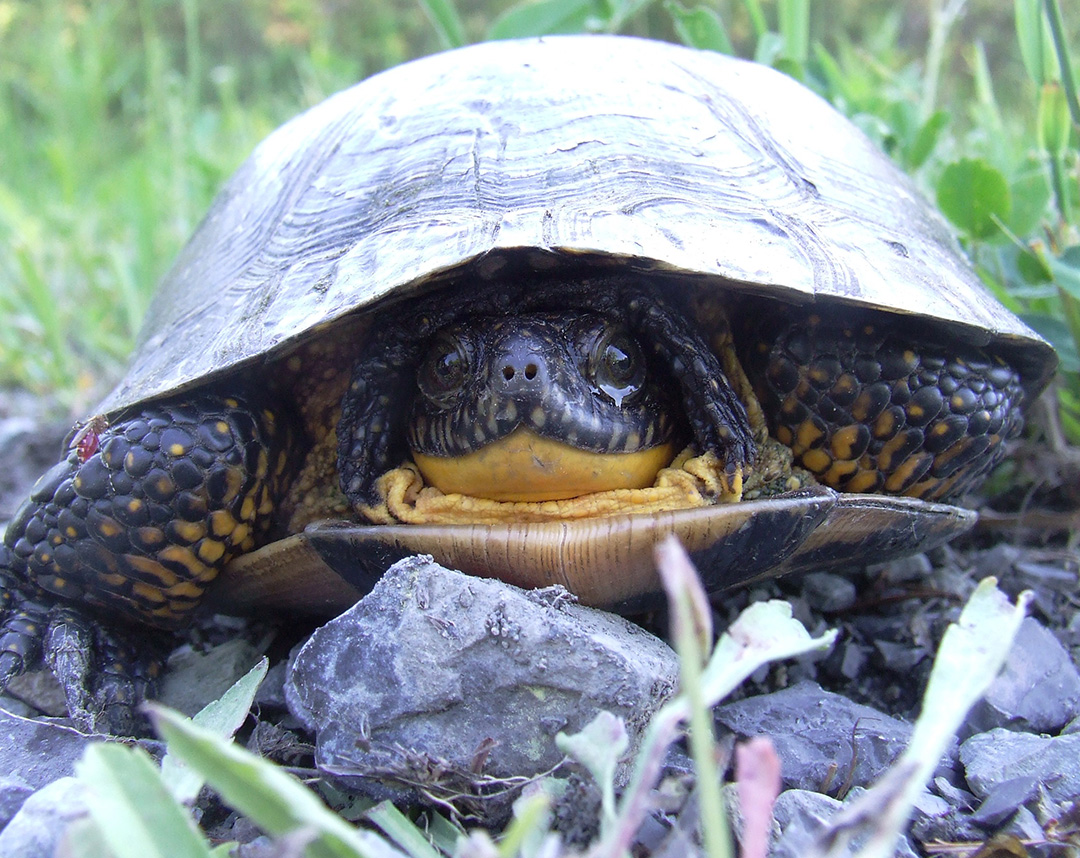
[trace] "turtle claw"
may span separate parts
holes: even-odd
[[[70,716],[80,730],[93,733],[133,736],[148,734],[149,725],[138,709],[151,691],[161,659],[140,652],[120,631],[95,624],[77,611],[63,605],[52,610],[45,645],[45,659],[64,691]]]

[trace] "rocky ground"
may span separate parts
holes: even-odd
[[[1014,515],[990,515],[990,525],[957,544],[875,568],[833,570],[764,584],[713,602],[714,623],[720,631],[754,600],[785,598],[812,635],[834,627],[840,633],[831,651],[762,669],[716,712],[716,723],[729,749],[740,736],[769,735],[781,760],[784,792],[776,804],[773,855],[802,855],[807,836],[847,800],[875,781],[905,747],[940,637],[980,578],[993,575],[1011,596],[1030,589],[1035,596],[1005,668],[984,700],[969,714],[950,753],[942,760],[897,855],[968,854],[995,834],[1003,855],[1062,855],[1062,842],[1080,850],[1080,671],[1079,554],[1067,542],[1057,513],[1057,534],[1046,524],[1019,535]],[[507,812],[507,801],[480,797],[515,787],[514,774],[532,774],[559,765],[549,740],[556,731],[581,728],[600,707],[624,716],[633,737],[677,679],[676,657],[661,641],[618,619],[579,608],[557,593],[526,595],[497,584],[466,579],[422,563],[405,564],[364,602],[318,632],[301,651],[309,629],[282,629],[251,621],[210,618],[175,651],[161,696],[189,713],[218,694],[264,651],[273,663],[242,739],[284,765],[312,770],[314,744],[336,790],[359,790],[408,802],[421,790],[446,813],[497,820]],[[63,726],[62,704],[45,674],[38,674],[0,700],[0,828],[0,855],[49,855],[67,820],[80,813],[79,785],[67,777],[89,739]],[[636,855],[693,855],[695,804],[689,758],[678,746],[670,753],[650,821],[637,834]],[[0,407],[0,519],[10,515],[29,485],[54,458],[66,426],[5,415]],[[585,778],[574,774],[555,819],[567,842],[581,846],[594,834],[599,797]],[[244,855],[279,855],[250,824],[210,801],[203,808],[202,824],[223,838],[251,842]],[[393,697],[376,680],[392,671],[403,684]],[[665,637],[663,617],[640,618],[647,629]],[[378,788],[357,772],[382,774]],[[286,660],[297,664],[286,682]],[[26,402],[8,408],[24,415]]]

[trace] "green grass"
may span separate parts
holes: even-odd
[[[1016,0],[1015,10],[995,0],[970,0],[959,18],[955,0],[920,3],[733,0],[576,0],[400,0],[331,5],[314,0],[128,0],[106,3],[45,0],[34,4],[0,0],[0,315],[0,384],[50,393],[76,413],[85,413],[120,374],[153,288],[225,179],[265,134],[301,109],[381,68],[448,46],[494,37],[569,30],[613,31],[673,39],[759,59],[796,76],[834,102],[944,204],[989,288],[1058,345],[1066,372],[1060,385],[1063,428],[1074,443],[1080,441],[1080,253],[1077,244],[1077,131],[1062,73],[1063,45],[1076,41],[1080,20],[1063,20],[1061,39],[1055,40],[1039,0]],[[977,224],[965,222],[962,179],[974,170],[998,191],[981,203],[988,216]],[[966,173],[955,163],[974,163]]]

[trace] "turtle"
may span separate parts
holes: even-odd
[[[660,590],[649,552],[662,534],[676,532],[696,555],[706,589],[715,594],[764,576],[883,559],[943,542],[970,526],[975,514],[954,503],[989,473],[1023,425],[1023,409],[1047,384],[1057,360],[1051,346],[986,293],[941,217],[903,174],[854,126],[801,84],[763,65],[672,44],[617,36],[563,36],[469,46],[384,71],[312,108],[271,134],[228,182],[158,288],[126,375],[81,427],[8,525],[1,555],[0,683],[45,659],[64,685],[72,715],[84,726],[131,732],[133,705],[153,688],[152,634],[181,628],[204,607],[330,615],[355,601],[399,556],[426,552],[452,567],[534,588],[561,583],[585,603],[629,613],[654,605]]]

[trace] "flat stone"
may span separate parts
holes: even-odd
[[[0,736],[5,737],[0,743],[0,771],[10,777],[17,778],[36,790],[55,780],[72,774],[74,764],[82,755],[87,745],[100,739],[83,734],[73,729],[44,721],[29,719],[0,710]]]
[[[0,830],[6,826],[34,791],[32,787],[21,778],[8,776],[0,776]]]
[[[1017,778],[1033,777],[1049,797],[1058,802],[1076,799],[1080,794],[1080,734],[1075,733],[1056,737],[1047,737],[997,728],[971,737],[960,746],[959,757],[965,768],[968,785],[979,798],[986,799],[998,785]]]
[[[989,829],[995,830],[1004,822],[1016,813],[1018,808],[1037,795],[1038,785],[1037,779],[1029,775],[1007,780],[994,786],[980,806],[972,814],[973,821]]]
[[[716,709],[716,720],[727,729],[743,737],[766,735],[771,737],[781,760],[784,788],[834,792],[846,785],[868,786],[879,777],[906,747],[912,729],[910,724],[822,689],[815,683],[806,681],[779,692],[751,697]]]
[[[770,851],[770,858],[802,858],[809,853],[817,835],[846,804],[814,791],[791,789],[781,793],[774,805],[774,818],[783,833]],[[903,835],[894,850],[894,858],[917,858],[917,854]],[[850,846],[853,854],[865,840],[864,836],[855,838]]]
[[[40,714],[55,717],[66,717],[68,713],[66,700],[62,688],[50,670],[29,671],[13,678],[8,683],[7,692],[27,707],[29,716]]]
[[[72,821],[84,816],[87,812],[84,800],[85,785],[73,777],[64,777],[38,790],[28,798],[6,827],[0,833],[0,855],[22,858],[53,858],[66,829]]]
[[[805,575],[801,580],[803,596],[811,607],[818,611],[827,613],[847,610],[854,605],[857,594],[856,586],[849,578],[826,572],[818,572]]]
[[[563,590],[524,591],[497,581],[481,579],[444,569],[427,558],[409,558],[394,565],[370,593],[353,608],[315,632],[290,665],[285,693],[291,712],[317,735],[317,765],[352,787],[365,788],[363,775],[417,763],[416,755],[448,762],[451,768],[502,777],[536,774],[557,765],[563,757],[554,744],[556,732],[578,732],[602,709],[624,718],[633,750],[650,717],[673,692],[679,675],[677,657],[666,644],[618,616],[572,604]]]
[[[973,707],[965,722],[965,736],[998,727],[1041,733],[1056,733],[1070,721],[1080,715],[1080,674],[1068,653],[1055,636],[1035,619],[1028,617],[1023,620],[1005,664],[982,700]]]

